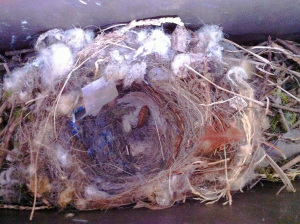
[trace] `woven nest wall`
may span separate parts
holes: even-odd
[[[3,179],[10,179],[10,184],[2,185],[2,198],[5,203],[14,204],[21,198],[21,204],[37,207],[65,207],[70,205],[82,210],[93,209],[104,209],[131,204],[140,207],[159,209],[170,207],[175,203],[190,198],[206,202],[213,202],[225,197],[227,202],[232,203],[231,194],[258,180],[259,176],[255,170],[265,160],[277,166],[261,147],[265,116],[263,107],[267,104],[256,99],[262,94],[263,82],[252,76],[253,62],[266,63],[267,59],[255,54],[246,54],[237,48],[236,44],[224,39],[221,28],[214,26],[206,26],[196,31],[187,30],[178,18],[165,18],[156,20],[135,21],[124,27],[116,28],[109,32],[100,32],[95,38],[93,32],[76,29],[66,31],[55,29],[40,35],[35,46],[35,55],[22,67],[16,69],[4,79],[3,105],[13,107],[11,118],[4,126],[8,137],[3,137],[2,143],[8,147],[5,152],[10,154],[4,165]],[[166,22],[176,23],[178,27],[172,33],[156,27]],[[283,178],[289,190],[294,190],[288,179]]]

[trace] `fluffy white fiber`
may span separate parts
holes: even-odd
[[[135,57],[140,56],[138,55],[145,56],[154,53],[156,53],[162,56],[167,56],[167,54],[171,46],[171,44],[170,37],[161,30],[159,29],[155,29],[150,32],[150,34],[145,33],[145,31],[138,33],[138,41],[143,44],[136,50]]]
[[[6,77],[4,80],[4,90],[12,94],[17,94],[16,96],[22,103],[32,98],[32,90],[36,87],[36,83],[40,81],[44,88],[51,88],[59,81],[60,81],[66,77],[72,69],[74,65],[74,59],[76,56],[77,52],[87,45],[92,43],[94,39],[94,33],[90,30],[84,30],[77,28],[76,28],[65,31],[58,29],[51,30],[41,35],[36,42],[35,48],[38,53],[38,55],[33,62],[29,62],[28,64],[21,68],[14,70],[11,75]]]
[[[68,30],[64,32],[64,41],[72,50],[76,52],[80,50],[87,45],[93,43],[94,38],[94,34],[93,31],[89,30],[85,30],[78,28],[73,28],[75,29]]]
[[[144,62],[140,62],[142,63],[137,63],[132,66],[127,74],[124,79],[124,87],[129,87],[134,82],[140,82],[144,80],[144,77],[146,73],[147,64]]]
[[[89,200],[98,200],[105,199],[109,197],[109,194],[107,192],[101,191],[98,190],[97,187],[93,186],[94,185],[90,185],[85,188],[85,197]]]
[[[177,54],[174,58],[171,65],[173,73],[177,76],[181,78],[186,78],[187,74],[187,70],[185,66],[185,64],[190,65],[191,61],[190,55],[189,54],[185,54],[181,53],[183,54]]]
[[[222,52],[223,48],[219,45],[219,40],[220,42],[223,38],[223,33],[220,27],[215,25],[209,25],[201,28],[198,33],[199,41],[198,46],[202,48],[203,52],[205,52],[209,58],[216,60],[221,61],[222,61]]]
[[[19,94],[19,98],[24,102],[31,96],[25,97],[31,93],[34,87],[34,82],[36,71],[35,67],[30,64],[24,67],[14,70],[13,72],[10,76],[6,76],[4,79],[4,89],[6,92]]]
[[[70,165],[71,161],[72,160],[68,157],[70,157],[67,151],[66,150],[61,147],[63,146],[57,145],[56,155],[58,160],[60,163],[62,167],[68,167]]]
[[[141,109],[141,106],[138,106],[134,111],[130,113],[123,116],[122,119],[123,130],[128,133],[129,132],[131,131],[133,127],[137,126],[138,122],[138,116]]]
[[[58,43],[53,45],[49,47],[41,50],[39,58],[37,60],[38,63],[40,63],[40,68],[43,68],[41,75],[41,80],[43,85],[46,87],[53,85],[56,81],[60,79],[65,78],[69,71],[72,69],[74,62],[72,53],[69,47],[64,44]]]
[[[66,30],[66,31],[59,29],[53,29],[48,31],[40,36],[37,41],[35,45],[35,49],[38,51],[56,43],[63,43],[70,47],[73,53],[75,53],[80,50],[84,47],[92,43],[94,39],[94,35],[93,31],[89,30],[85,30],[78,28],[73,28],[75,29]]]

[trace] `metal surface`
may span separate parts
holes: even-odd
[[[1,0],[0,5],[0,52],[4,50],[21,48],[33,43],[38,33],[54,28],[61,28],[68,29],[74,27],[83,27],[98,28],[106,25],[130,21],[135,19],[139,19],[162,16],[180,16],[185,24],[193,28],[197,28],[204,24],[216,24],[223,27],[225,33],[232,37],[238,36],[238,41],[250,41],[265,40],[267,35],[291,38],[295,39],[300,37],[300,0],[287,0],[283,1],[277,0],[225,0],[201,0],[197,1],[189,0],[149,0],[145,1],[137,0],[54,0]]]
[[[231,223],[229,224],[241,223],[245,224],[252,223],[300,223],[300,179],[293,184],[298,191],[295,193],[288,193],[285,189],[276,197],[277,191],[282,187],[282,183],[275,183],[265,182],[263,187],[260,183],[254,188],[243,193],[233,194],[233,202],[232,206],[226,205],[222,205],[222,200],[214,204],[210,205],[201,204],[198,202],[189,202],[185,204],[179,204],[169,209],[152,211],[148,209],[133,209],[131,208],[102,211],[82,212],[74,212],[75,217],[65,217],[71,212],[59,211],[36,211],[33,222],[29,222],[30,211],[24,211],[0,210],[0,224],[16,223],[72,223],[76,224],[85,223],[119,223],[124,224],[128,223],[132,224],[139,223],[147,224],[154,223],[178,223],[182,224],[205,223]]]

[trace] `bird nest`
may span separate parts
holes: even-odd
[[[4,81],[3,111],[11,111],[9,119],[1,124],[8,137],[3,136],[2,145],[7,157],[3,165],[2,179],[8,181],[1,186],[3,203],[27,205],[40,208],[56,206],[64,208],[70,205],[82,210],[95,209],[104,209],[132,204],[136,207],[159,209],[170,207],[175,203],[190,198],[206,202],[214,202],[225,196],[227,202],[232,203],[231,194],[258,180],[256,169],[264,160],[269,161],[274,168],[278,167],[261,145],[263,141],[261,134],[265,117],[263,110],[267,103],[257,100],[257,93],[254,88],[255,79],[250,75],[254,68],[250,62],[268,63],[266,59],[252,52],[252,59],[248,59],[238,50],[237,45],[223,38],[222,30],[216,26],[206,26],[194,32],[186,29],[178,18],[163,18],[154,20],[135,21],[121,28],[114,28],[109,32],[100,32],[94,39],[93,32],[74,29],[67,31],[55,29],[47,32],[39,37],[35,46],[36,55],[28,60],[27,64],[14,70]],[[171,35],[161,29],[153,27],[169,21],[178,25]],[[284,173],[279,174],[289,190],[295,191]]]

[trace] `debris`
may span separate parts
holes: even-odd
[[[101,108],[108,103],[113,100],[118,96],[118,91],[117,91],[115,83],[111,81],[105,81],[104,78],[101,78],[95,81],[82,88],[83,98],[84,103],[86,112],[86,115],[97,115]]]

